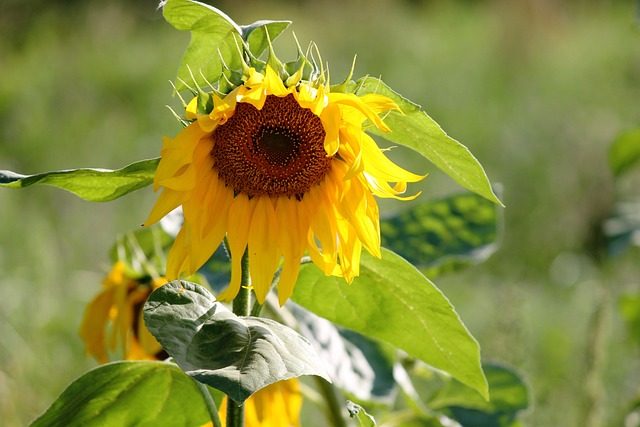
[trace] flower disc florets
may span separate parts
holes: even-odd
[[[325,133],[321,119],[306,108],[302,108],[293,95],[282,97],[267,95],[263,108],[259,110],[249,103],[238,103],[235,112],[224,124],[217,127],[212,134],[213,144],[211,156],[219,177],[238,194],[245,194],[251,197],[261,196],[276,197],[283,196],[301,199],[313,185],[322,182],[331,167],[332,157],[328,156],[324,148]]]

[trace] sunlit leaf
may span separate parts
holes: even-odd
[[[67,190],[88,201],[101,202],[110,201],[152,184],[159,159],[151,159],[137,162],[118,170],[98,169],[77,169],[48,172],[32,175],[23,175],[8,171],[0,171],[0,186],[10,188],[21,188],[36,184],[43,184],[50,185]]]
[[[343,279],[324,275],[316,266],[308,264],[303,266],[292,298],[297,303],[324,318],[367,336],[388,342],[436,368],[445,371],[480,393],[483,397],[488,397],[487,384],[480,365],[480,350],[478,344],[468,331],[447,299],[426,277],[404,259],[390,251],[383,249],[381,261],[366,253],[362,255],[360,275],[349,286]]]
[[[320,358],[322,359],[335,386],[348,393],[360,401],[380,402],[390,404],[395,395],[394,364],[395,349],[387,345],[369,339],[348,329],[342,328],[292,303],[289,307],[298,324],[297,329],[311,342]]]
[[[444,272],[458,269],[464,266],[478,263],[487,259],[497,248],[497,239],[500,215],[497,205],[475,194],[461,194],[414,206],[410,209],[395,216],[380,221],[382,245],[401,255],[432,278]]]
[[[385,116],[384,121],[391,128],[392,132],[383,132],[375,128],[370,129],[371,132],[381,136],[388,140],[415,150],[465,188],[484,197],[497,204],[502,205],[492,189],[489,181],[481,165],[465,146],[447,135],[437,123],[422,110],[420,106],[399,95],[378,78],[366,77],[350,84],[349,91],[362,95],[375,93],[389,97],[399,106],[402,112],[392,111]]]
[[[330,381],[318,357],[308,341],[293,330],[270,319],[251,317],[238,317],[223,306],[203,287],[184,281],[173,281],[152,292],[144,308],[145,325],[181,368],[189,375],[199,381],[224,392],[239,404],[243,402],[252,394],[271,383],[304,375],[318,375]]]
[[[350,417],[356,419],[359,427],[375,427],[376,423],[374,418],[366,412],[363,407],[351,401],[347,401],[347,408]]]
[[[454,419],[464,427],[512,427],[517,421],[518,414],[529,406],[529,396],[527,387],[520,375],[511,368],[494,364],[484,364],[483,368],[489,385],[490,400],[486,401],[458,381],[450,380],[445,385],[428,404],[429,408],[443,412],[448,416]]]
[[[70,384],[45,412],[30,425],[34,427],[67,426],[106,427],[137,426],[159,427],[188,426],[200,426],[210,420],[203,397],[195,382],[176,366],[170,363],[146,361],[122,361],[100,366],[88,372]]]
[[[222,72],[222,58],[228,63],[232,62],[236,49],[229,44],[233,41],[233,34],[241,35],[242,29],[223,12],[209,5],[192,0],[166,0],[163,4],[163,14],[166,20],[177,29],[191,32],[191,40],[180,63],[175,85],[177,90],[184,90],[187,86],[183,83],[192,84],[194,77],[198,87],[206,87],[206,80],[212,83],[216,82],[220,77]]]
[[[636,165],[640,159],[640,128],[624,132],[615,139],[610,148],[608,155],[609,165],[614,175],[619,176]]]

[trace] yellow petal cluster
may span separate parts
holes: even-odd
[[[233,300],[239,290],[241,275],[241,257],[248,247],[251,282],[259,303],[264,302],[275,272],[282,267],[278,289],[280,305],[291,296],[299,272],[301,259],[307,252],[313,261],[325,274],[341,276],[349,283],[358,275],[362,247],[375,256],[381,257],[378,204],[373,196],[407,200],[418,195],[402,198],[407,182],[415,182],[425,177],[408,172],[391,162],[364,129],[365,124],[390,132],[379,114],[399,109],[391,99],[372,93],[361,97],[351,93],[331,93],[328,88],[321,85],[314,87],[303,82],[288,88],[268,65],[262,74],[251,68],[244,83],[222,98],[213,94],[213,110],[206,114],[198,112],[196,98],[187,106],[186,118],[194,121],[173,139],[164,138],[160,161],[155,178],[155,190],[164,188],[144,225],[151,225],[177,207],[183,206],[184,223],[168,256],[167,277],[172,280],[195,272],[205,263],[226,235],[232,259],[231,285],[218,297],[222,300]],[[324,149],[331,166],[322,180],[300,195],[266,195],[269,189],[259,195],[239,193],[220,177],[212,156],[215,142],[214,133],[232,118],[240,103],[248,103],[260,111],[269,97],[286,97],[292,95],[300,108],[310,110],[321,122],[324,133]],[[282,128],[289,123],[283,117]]]
[[[111,271],[102,283],[102,291],[90,302],[85,311],[79,333],[85,344],[86,353],[92,355],[101,364],[109,362],[109,352],[114,352],[119,346],[126,360],[155,360],[162,347],[148,331],[144,325],[142,317],[142,306],[152,291],[167,282],[165,278],[154,279],[148,283],[142,283],[137,279],[129,277],[124,262],[118,261],[113,266]]]

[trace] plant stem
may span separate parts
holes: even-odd
[[[322,378],[314,375],[313,377],[327,405],[326,415],[334,427],[347,427],[346,421],[342,415],[344,410],[344,405],[340,403],[336,389],[333,385]]]
[[[212,397],[207,388],[205,384],[201,383],[198,381],[194,380],[203,396],[208,411],[210,415],[211,420],[213,424],[213,427],[222,427],[222,424],[218,415],[218,410]]]
[[[249,262],[248,251],[245,249],[241,262],[242,271],[241,282],[241,286],[238,294],[233,301],[232,308],[233,313],[239,316],[248,316],[251,311],[251,294],[249,272]],[[227,396],[227,408],[226,427],[244,427],[244,406],[240,405]]]

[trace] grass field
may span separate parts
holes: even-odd
[[[419,104],[455,138],[466,144],[482,163],[493,183],[501,183],[505,208],[502,247],[488,262],[437,281],[481,345],[484,360],[506,362],[521,371],[530,386],[534,403],[522,422],[527,426],[583,426],[592,396],[602,401],[604,426],[620,425],[640,385],[639,340],[632,341],[616,306],[621,294],[640,291],[638,249],[615,259],[598,259],[592,247],[593,230],[611,210],[614,199],[639,193],[630,179],[616,189],[606,163],[607,148],[618,133],[640,125],[640,30],[633,1],[442,1],[332,1],[216,2],[232,19],[245,24],[261,19],[293,19],[292,27],[301,43],[317,42],[336,82],[347,74],[354,54],[358,54],[355,75],[380,75],[391,87]],[[81,167],[118,168],[136,160],[158,156],[162,136],[175,134],[180,127],[164,105],[178,105],[169,84],[189,37],[165,23],[154,2],[87,2],[65,3],[8,0],[0,6],[0,168],[26,173]],[[77,330],[85,305],[97,291],[108,262],[107,253],[116,233],[139,228],[156,198],[149,188],[107,204],[90,204],[58,189],[33,187],[22,191],[0,189],[0,414],[4,426],[22,426],[38,415],[71,380],[96,364],[84,354]],[[460,189],[432,167],[406,154],[401,163],[413,171],[432,174],[421,186],[428,200]],[[289,31],[276,44],[284,54],[294,54]],[[592,367],[593,353],[603,355],[600,366]],[[398,204],[383,204],[388,211],[401,208]],[[593,312],[602,307],[601,320]]]

